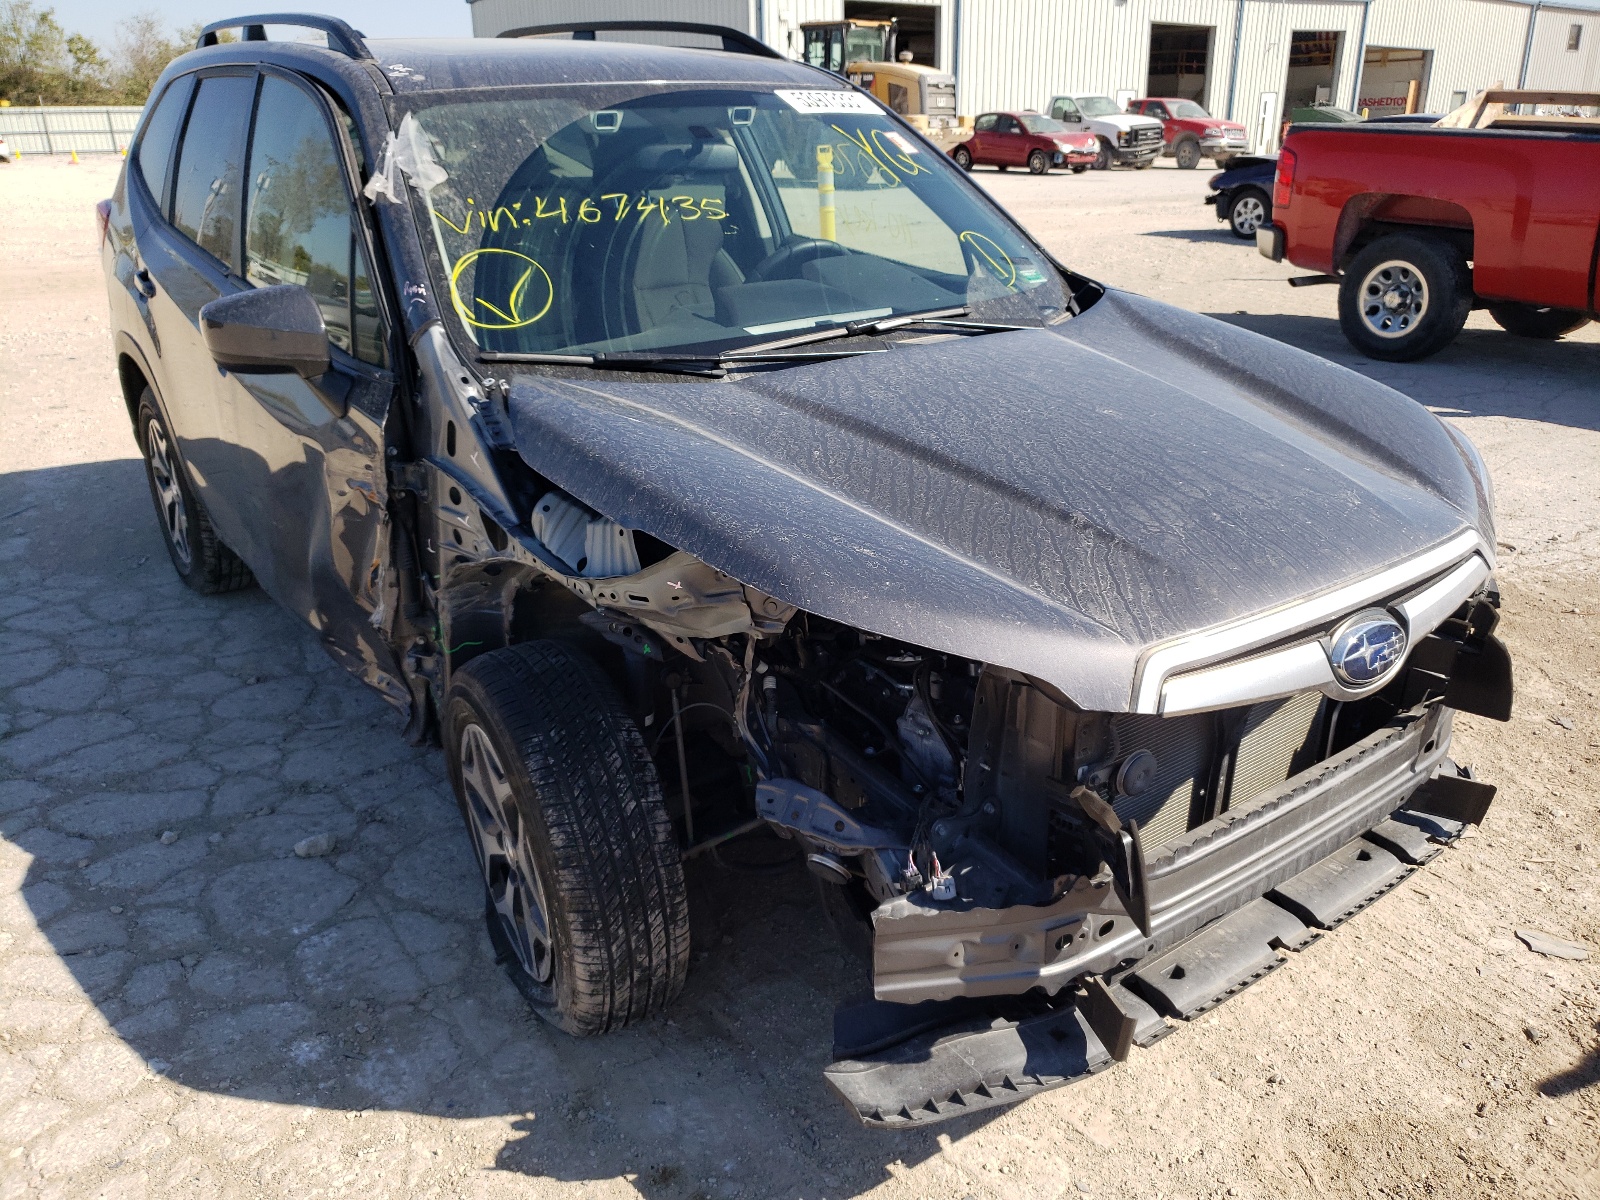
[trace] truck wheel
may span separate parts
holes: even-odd
[[[1177,168],[1185,170],[1191,170],[1197,167],[1201,159],[1200,147],[1197,141],[1191,138],[1186,138],[1179,141],[1175,148],[1174,154]]]
[[[179,577],[190,588],[202,594],[218,594],[241,590],[255,582],[249,568],[217,535],[193,488],[150,389],[143,391],[137,413],[136,436],[145,461],[147,479],[169,557]]]
[[[1071,167],[1071,172],[1075,174],[1081,174],[1089,169],[1087,165],[1075,165]]]
[[[1093,170],[1108,170],[1113,160],[1113,152],[1110,144],[1104,137],[1098,138],[1099,146],[1098,156],[1092,165]]]
[[[1383,236],[1363,249],[1345,269],[1339,295],[1340,324],[1351,345],[1368,357],[1386,361],[1411,361],[1434,354],[1448,344],[1461,329],[1473,303],[1471,273],[1460,251],[1440,240],[1403,234]]]
[[[482,654],[455,673],[445,703],[444,730],[451,778],[485,882],[487,930],[499,960],[535,1013],[566,1032],[579,1036],[605,1032],[658,1013],[685,984],[690,940],[685,885],[680,856],[652,760],[636,725],[598,666],[561,642],[534,641]]]
[[[1580,311],[1515,303],[1489,305],[1490,315],[1504,330],[1516,336],[1542,340],[1555,340],[1586,325],[1590,319]]]
[[[973,164],[972,154],[965,146],[958,146],[952,152],[952,157],[956,164],[964,171],[971,171]]]
[[[1153,157],[1139,161],[1135,165],[1135,170],[1143,170],[1151,168],[1155,161]]]
[[[1042,175],[1049,171],[1049,159],[1042,150],[1034,150],[1029,156],[1027,165],[1031,174]]]
[[[1231,232],[1240,239],[1254,241],[1257,230],[1269,222],[1270,214],[1270,202],[1265,192],[1255,187],[1245,187],[1235,194],[1228,207],[1227,218]]]

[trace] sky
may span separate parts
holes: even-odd
[[[69,32],[82,33],[107,50],[114,44],[117,24],[128,16],[142,12],[153,12],[172,29],[262,11],[307,11],[340,17],[371,37],[432,36],[471,36],[470,8],[464,0],[310,0],[304,3],[291,3],[284,0],[163,0],[34,0],[37,8],[53,8],[60,25]]]

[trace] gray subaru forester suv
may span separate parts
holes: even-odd
[[[1059,262],[911,126],[861,91],[727,29],[645,21],[520,30],[500,41],[368,41],[337,19],[285,14],[218,22],[161,77],[102,223],[117,366],[174,569],[201,593],[261,585],[405,716],[407,738],[441,744],[482,876],[487,925],[498,956],[535,1012],[571,1034],[597,1034],[662,1012],[681,990],[690,958],[684,863],[753,837],[790,849],[789,884],[820,893],[815,913],[861,952],[871,991],[839,1003],[827,1080],[862,1121],[915,1126],[1019,1099],[1093,1073],[1233,994],[1386,891],[1482,817],[1494,791],[1448,759],[1453,711],[1509,717],[1512,669],[1496,628],[1492,494],[1484,464],[1467,439],[1403,396],[1303,352],[1084,278]],[[268,38],[279,23],[322,34],[326,44]],[[690,47],[639,43],[644,26]]]

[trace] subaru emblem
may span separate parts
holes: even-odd
[[[1356,613],[1334,631],[1328,649],[1330,663],[1336,679],[1347,688],[1362,689],[1376,683],[1392,672],[1404,657],[1408,646],[1408,632],[1388,611],[1375,608]]]

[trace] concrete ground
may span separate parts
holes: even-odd
[[[854,983],[848,960],[829,943],[802,871],[752,877],[700,862],[690,872],[695,955],[687,991],[667,1016],[610,1038],[575,1042],[532,1020],[490,960],[474,867],[436,751],[407,749],[391,710],[325,659],[314,638],[257,591],[208,600],[179,586],[164,556],[112,367],[91,203],[111,191],[116,162],[26,159],[0,174],[0,588],[0,1199],[18,1197],[896,1197],[1584,1197],[1600,1196],[1600,803],[1593,780],[1600,752],[1600,338],[1593,327],[1555,346],[1516,341],[1476,314],[1456,344],[1428,363],[1385,367],[1355,357],[1337,331],[1332,288],[1288,289],[1282,268],[1230,237],[1201,204],[1207,171],[978,177],[1067,262],[1091,275],[1313,350],[1407,392],[1471,434],[1492,467],[1498,488],[1506,634],[1518,664],[1518,715],[1507,725],[1460,719],[1456,755],[1503,789],[1481,831],[1232,1002],[1103,1075],[999,1113],[898,1136],[861,1130],[822,1085],[832,1006]],[[1590,946],[1587,962],[1537,956],[1513,937],[1527,927]],[[332,856],[300,860],[290,847],[316,832],[336,835]]]

